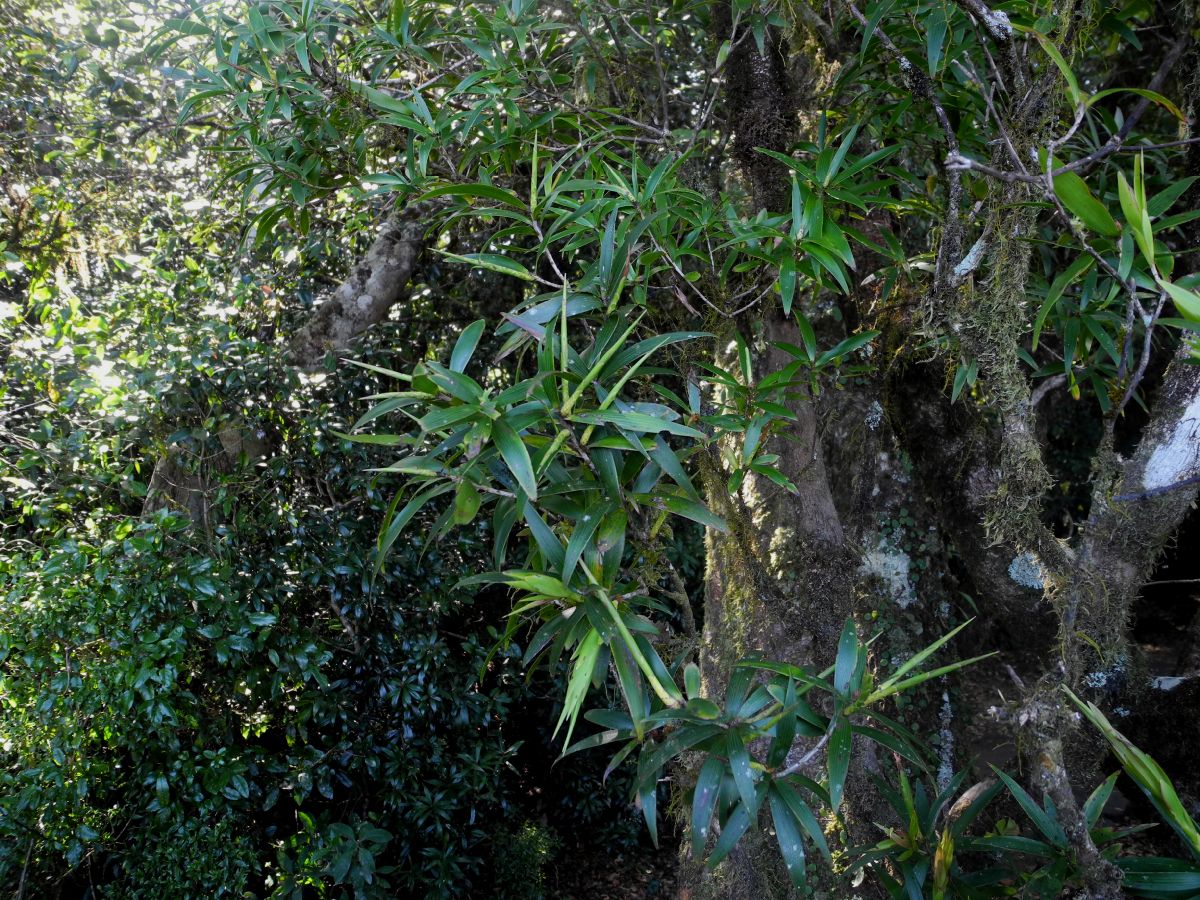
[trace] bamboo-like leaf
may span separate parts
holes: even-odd
[[[707,507],[700,503],[686,498],[668,494],[656,495],[666,509],[673,513],[724,533],[729,529],[724,519],[711,512]]]
[[[1047,317],[1058,301],[1067,287],[1082,275],[1088,272],[1094,264],[1094,258],[1086,254],[1082,254],[1054,279],[1040,308],[1035,319],[1033,330],[1032,347],[1036,350]]]
[[[1057,847],[1064,848],[1068,846],[1068,840],[1060,824],[1049,816],[1045,809],[1040,805],[1018,784],[1004,772],[993,766],[993,770],[1008,789],[1022,809],[1041,833]]]
[[[730,814],[723,826],[721,834],[707,861],[708,868],[715,868],[733,849],[752,823],[752,818],[745,805],[740,801]]]
[[[563,724],[568,723],[564,743],[569,744],[584,699],[590,685],[602,642],[600,633],[591,627],[576,648],[574,655],[574,664],[565,695],[563,708],[552,735],[556,737]]]
[[[795,709],[797,702],[795,680],[788,678],[783,697],[783,706],[784,712],[775,725],[775,735],[768,751],[768,765],[772,767],[779,767],[784,763],[797,734],[797,719]]]
[[[471,184],[447,184],[438,186],[421,195],[418,200],[425,200],[443,196],[454,196],[475,199],[484,199],[519,208],[523,205],[521,200],[515,193],[493,185],[481,183]]]
[[[852,745],[852,732],[849,722],[840,718],[833,727],[827,747],[828,788],[832,807],[835,813],[840,805],[849,768]]]
[[[852,618],[848,617],[844,624],[839,641],[834,672],[833,686],[839,695],[845,695],[848,691],[858,656],[858,638],[856,626]]]
[[[563,581],[568,583],[582,555],[594,536],[605,516],[613,506],[607,501],[600,501],[588,507],[576,524],[567,545],[563,563],[562,576]]]
[[[464,479],[458,486],[456,493],[454,512],[454,522],[459,525],[465,525],[472,521],[479,510],[483,497],[471,482]]]
[[[755,799],[756,786],[749,752],[737,730],[730,730],[726,738],[727,743],[730,769],[738,792],[744,806],[753,813],[757,810]]]
[[[1117,237],[1120,233],[1120,228],[1107,209],[1091,192],[1084,180],[1074,172],[1068,171],[1055,176],[1053,180],[1055,193],[1066,208],[1082,221],[1090,230],[1107,237]]]
[[[637,666],[630,655],[628,648],[622,642],[617,642],[612,645],[612,656],[617,675],[618,684],[623,694],[636,737],[639,742],[644,738],[645,732],[644,720],[647,713],[647,703]]]
[[[1118,172],[1118,194],[1123,214],[1137,244],[1148,264],[1154,267],[1154,246],[1152,229],[1150,224],[1148,210],[1139,201],[1135,191],[1127,182],[1123,173]]]
[[[530,500],[537,500],[537,484],[532,463],[527,449],[519,434],[502,418],[492,421],[492,440],[505,463],[517,482]]]
[[[455,372],[463,372],[470,360],[485,329],[485,320],[479,319],[467,326],[460,335],[451,354],[450,369]]]
[[[1182,315],[1193,320],[1200,321],[1200,294],[1168,281],[1159,278],[1159,285],[1171,298]]]
[[[1105,737],[1124,769],[1143,791],[1164,819],[1176,832],[1194,856],[1200,860],[1200,830],[1180,800],[1172,782],[1156,761],[1115,729],[1095,704],[1085,703],[1064,685],[1063,690],[1089,720]]]
[[[701,768],[693,794],[691,825],[691,834],[694,855],[701,858],[707,842],[710,824],[720,790],[720,784],[725,772],[725,766],[717,756],[709,756]]]
[[[343,362],[366,370],[405,382],[412,382],[412,376],[390,369],[350,359],[344,359]]]
[[[1089,828],[1094,828],[1115,786],[1119,772],[1114,772],[1090,794],[1085,804],[1083,811]]]
[[[793,776],[787,780],[777,780],[772,783],[772,788],[786,804],[794,817],[811,839],[826,860],[831,861],[831,852],[821,826],[815,815],[790,782],[791,780],[808,781],[798,776]]]
[[[703,441],[705,435],[696,429],[665,419],[645,413],[637,412],[621,412],[610,410],[597,410],[573,415],[571,420],[589,424],[603,425],[608,424],[623,429],[639,433],[655,433],[666,432]]]
[[[974,664],[997,654],[998,650],[992,652],[956,662],[924,672],[918,674],[898,682],[890,681],[886,686],[882,686],[874,691],[861,705],[866,706],[886,697],[898,693],[925,682],[942,676]]]
[[[409,502],[397,514],[391,514],[396,504],[395,499],[377,543],[377,549],[374,569],[377,574],[382,568],[388,553],[403,530],[411,520],[430,500],[453,489],[453,483],[440,483],[413,496]]]
[[[1186,124],[1188,121],[1187,117],[1177,105],[1168,98],[1154,91],[1143,88],[1110,88],[1099,91],[1088,98],[1087,103],[1089,107],[1105,97],[1120,93],[1131,93],[1150,100],[1167,110],[1179,121]]]
[[[638,788],[637,804],[641,809],[653,842],[654,846],[658,847],[657,820],[656,816],[657,798],[657,781],[655,780],[649,784]]]
[[[696,698],[701,696],[701,675],[698,666],[694,663],[688,663],[684,671],[686,693],[689,698]]]
[[[800,830],[785,801],[781,798],[776,790],[769,790],[768,795],[777,841],[792,884],[797,890],[805,885],[805,854]]]
[[[898,681],[907,673],[920,665],[941,647],[952,639],[972,622],[973,618],[967,620],[911,657],[893,672],[887,681],[880,685],[881,689]]]
[[[1035,30],[1029,32],[1037,39],[1043,50],[1050,58],[1063,76],[1073,103],[1077,105],[1083,101],[1083,96],[1078,85],[1077,79],[1066,60],[1059,49],[1047,36]]]
[[[450,259],[473,266],[528,281],[534,281],[534,275],[521,263],[499,254],[483,253],[457,254],[442,250],[437,250],[440,254]]]

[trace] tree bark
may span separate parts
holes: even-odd
[[[420,258],[432,205],[417,203],[396,210],[384,221],[373,244],[330,298],[316,310],[310,320],[297,332],[290,345],[292,358],[298,366],[308,369],[318,367],[329,354],[345,350],[369,327],[384,320],[395,305],[407,296],[407,287]]]

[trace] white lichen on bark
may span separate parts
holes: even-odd
[[[876,545],[864,553],[859,573],[868,576],[873,576],[881,582],[888,595],[900,608],[905,609],[918,600],[910,579],[910,558],[904,551],[891,544],[886,537],[881,535]]]
[[[1143,487],[1147,490],[1164,488],[1195,476],[1200,468],[1200,395],[1192,399],[1170,434],[1154,448],[1146,464],[1143,476]]]
[[[1013,582],[1024,587],[1039,590],[1045,588],[1045,578],[1040,561],[1034,553],[1025,552],[1018,555],[1013,559],[1008,568],[1008,575]]]

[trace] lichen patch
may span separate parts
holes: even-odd
[[[1193,398],[1169,436],[1154,448],[1146,465],[1143,476],[1143,486],[1147,491],[1170,486],[1195,475],[1200,466],[1200,441],[1197,436],[1200,431],[1200,395]]]
[[[902,550],[891,544],[885,536],[880,536],[875,547],[866,551],[859,572],[866,576],[873,576],[879,580],[890,597],[901,609],[906,609],[918,600],[910,579],[910,557]]]

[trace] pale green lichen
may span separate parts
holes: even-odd
[[[885,535],[878,535],[873,545],[864,552],[859,571],[863,576],[876,578],[885,595],[903,610],[917,602],[918,598],[911,582],[910,573],[911,560],[907,553],[892,544]]]
[[[1008,574],[1011,580],[1020,585],[1031,589],[1040,590],[1044,589],[1046,581],[1040,562],[1035,553],[1026,552],[1018,555],[1012,560],[1008,568]]]

